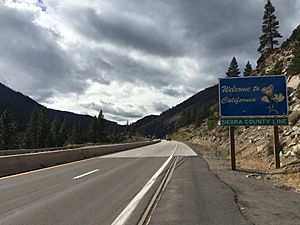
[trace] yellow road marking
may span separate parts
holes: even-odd
[[[0,178],[0,180],[4,180],[7,179],[21,176],[34,173],[43,171],[56,168],[65,166],[78,163],[83,162],[94,159],[98,158],[96,157],[92,157],[94,158],[85,159],[78,161],[71,162],[63,164],[52,166],[46,168],[38,169],[30,171],[17,174],[7,176],[3,177]]]

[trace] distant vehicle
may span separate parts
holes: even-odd
[[[166,136],[166,140],[169,141],[171,141],[171,137],[167,134]]]

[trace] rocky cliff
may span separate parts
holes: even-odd
[[[270,53],[261,56],[257,63],[257,67],[255,70],[255,75],[271,75],[282,74],[287,75],[289,99],[289,126],[285,126],[279,127],[280,137],[280,152],[281,168],[276,170],[274,165],[273,148],[273,131],[272,127],[240,127],[235,129],[236,141],[236,157],[238,166],[243,169],[250,169],[254,171],[253,175],[259,179],[278,179],[288,188],[292,188],[300,192],[300,98],[300,74],[296,75],[289,73],[289,69],[295,56],[295,49],[299,48],[300,42],[300,25],[295,30],[290,38],[282,44],[281,48],[277,49]],[[199,127],[192,125],[187,127],[183,127],[173,134],[173,138],[180,140],[198,144],[210,150],[214,151],[216,155],[226,159],[230,159],[229,146],[229,134],[228,127],[217,126],[212,129],[208,126],[208,121],[206,121]]]
[[[288,187],[292,187],[300,190],[300,105],[300,75],[290,77],[288,85],[290,91],[289,100],[290,114],[289,119],[290,125],[288,126],[279,127],[281,150],[280,154],[281,168],[277,170],[274,169],[273,146],[273,131],[272,127],[240,127],[235,129],[236,141],[236,157],[238,166],[244,169],[253,169],[262,172],[266,172],[267,178],[281,179]],[[228,127],[218,126],[209,131],[207,123],[203,123],[199,128],[193,125],[179,129],[173,136],[175,139],[197,144],[214,151],[216,155],[224,158],[225,159],[230,159],[229,146],[229,136]]]

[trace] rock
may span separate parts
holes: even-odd
[[[292,91],[296,90],[297,88],[300,84],[300,75],[296,75],[296,76],[291,77],[287,85],[288,88],[292,89]]]
[[[292,150],[291,152],[290,150],[288,151],[283,155],[287,156],[291,155]]]
[[[261,176],[258,174],[252,173],[247,175],[246,174],[246,178],[254,177],[255,178]]]
[[[259,175],[259,176],[256,177],[257,180],[262,180],[263,178],[263,177]]]
[[[296,155],[300,155],[300,144],[299,144],[295,146],[294,145],[292,152]]]
[[[288,136],[293,132],[290,130],[285,130],[283,133],[284,136]]]
[[[289,144],[288,147],[289,148],[296,145],[296,144],[297,143],[293,142]]]
[[[300,104],[296,104],[293,109],[293,111],[300,111]]]
[[[263,150],[264,146],[262,145],[257,147],[257,152],[261,152]]]

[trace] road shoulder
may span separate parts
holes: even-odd
[[[231,171],[230,162],[218,158],[214,156],[213,152],[200,149],[200,148],[194,145],[191,145],[192,149],[200,154],[201,154],[207,163],[210,171],[216,174],[220,180],[221,180],[231,188],[235,192],[238,204],[243,214],[250,220],[257,225],[280,225],[284,224],[293,225],[300,225],[300,194],[289,190],[282,189],[282,185],[271,180],[264,180],[263,176],[251,176],[250,172],[235,171]]]
[[[150,224],[155,225],[178,225],[187,224],[191,225],[195,224],[216,225],[252,225],[241,213],[239,208],[236,203],[235,194],[231,189],[217,178],[213,173],[209,171],[206,162],[200,157],[179,157],[176,168],[170,181],[163,193],[151,218]]]

